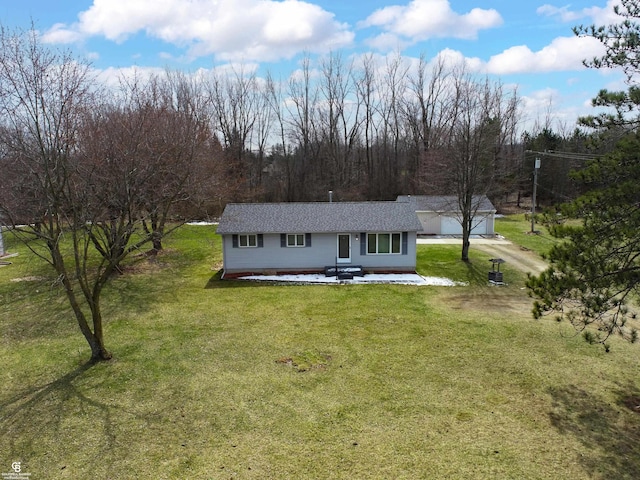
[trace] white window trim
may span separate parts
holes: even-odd
[[[371,232],[366,234],[366,255],[402,255],[402,232],[383,232],[375,233]],[[380,243],[378,239],[378,235],[389,235],[389,244],[390,252],[379,252],[378,250]],[[369,252],[369,235],[376,235],[376,252]],[[393,252],[393,236],[398,234],[399,238],[399,252]]]
[[[257,248],[258,246],[258,235],[256,234],[238,234],[238,247],[241,248]],[[242,240],[241,240],[244,236],[246,239],[246,245],[242,245]],[[254,237],[254,245],[252,245],[251,246],[250,237]]]
[[[298,248],[305,247],[306,245],[306,235],[304,234],[294,234],[288,233],[290,234],[286,234],[286,244],[287,248]],[[290,244],[289,241],[290,236],[294,236],[294,244]],[[302,238],[302,244],[297,244],[297,240],[300,235]]]

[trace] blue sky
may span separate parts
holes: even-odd
[[[465,62],[476,75],[488,75],[518,89],[529,121],[552,115],[555,128],[573,129],[577,116],[591,112],[589,102],[601,88],[624,89],[620,72],[585,70],[581,60],[601,53],[601,45],[592,39],[575,37],[570,29],[577,24],[605,24],[616,21],[612,7],[618,0],[575,0],[569,3],[522,0],[284,0],[66,0],[62,2],[47,0],[4,1],[0,1],[0,22],[6,27],[29,28],[32,19],[46,43],[72,48],[78,55],[87,56],[106,79],[134,66],[141,69],[173,68],[188,71],[242,63],[262,75],[268,71],[284,78],[296,69],[305,51],[314,59],[333,50],[350,59],[371,51],[381,58],[398,52],[409,59],[424,55],[431,60],[440,56]]]

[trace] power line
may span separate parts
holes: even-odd
[[[526,153],[542,156],[557,158],[561,158],[573,160],[589,161],[598,158],[602,156],[602,154],[596,154],[580,153],[559,151],[551,150],[543,151],[525,150],[525,155]]]

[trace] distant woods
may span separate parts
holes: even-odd
[[[325,201],[331,189],[336,200],[391,200],[400,194],[456,195],[462,200],[486,193],[496,204],[530,195],[533,157],[524,150],[587,151],[588,138],[579,132],[557,133],[546,126],[522,134],[523,119],[531,114],[525,111],[516,90],[487,78],[474,76],[461,65],[450,65],[441,60],[405,59],[398,54],[385,57],[370,55],[347,61],[340,53],[333,53],[313,63],[308,55],[287,79],[259,75],[245,66],[189,74],[175,71],[121,78],[116,86],[105,86],[86,69],[82,95],[68,92],[70,109],[64,111],[66,125],[73,124],[73,131],[61,136],[66,153],[93,170],[93,185],[104,203],[115,202],[113,188],[129,189],[123,193],[137,195],[134,207],[144,222],[144,227],[160,240],[168,219],[215,217],[229,201]],[[24,133],[14,115],[4,115],[0,121],[0,162],[4,163],[3,175],[16,185],[12,211],[20,221],[29,221],[31,205],[20,196],[31,188]],[[580,161],[560,158],[545,162],[539,178],[539,199],[549,204],[575,195],[568,173],[571,168],[583,166]],[[68,70],[81,63],[67,53],[54,56],[64,63],[47,67]],[[57,149],[49,140],[60,134],[43,131],[34,148]],[[58,128],[53,123],[42,128]]]
[[[240,70],[203,79],[214,116],[213,123],[221,141],[226,172],[233,172],[229,185],[235,190],[226,192],[230,200],[277,201],[326,200],[330,189],[338,200],[390,200],[401,194],[458,194],[469,188],[502,196],[516,189],[522,175],[523,152],[518,126],[520,118],[519,101],[516,92],[486,79],[477,79],[461,66],[448,66],[443,62],[428,63],[424,57],[413,64],[398,55],[383,59],[370,55],[348,63],[337,53],[326,57],[313,67],[307,56],[297,71],[284,81],[268,76],[264,79]]]

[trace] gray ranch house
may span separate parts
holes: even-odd
[[[222,236],[224,278],[236,277],[249,274],[300,273],[316,273],[326,271],[327,267],[337,267],[342,270],[357,269],[363,272],[416,272],[416,242],[417,232],[422,229],[414,208],[407,202],[391,202],[330,202],[251,204],[227,204],[221,218],[216,232]]]
[[[460,210],[457,196],[442,196],[405,195],[397,197],[398,202],[409,202],[413,207],[422,226],[418,233],[425,235],[462,235],[462,230]],[[486,235],[491,236],[495,235],[494,224],[496,209],[486,195],[473,197],[472,204],[475,210],[471,235]]]

